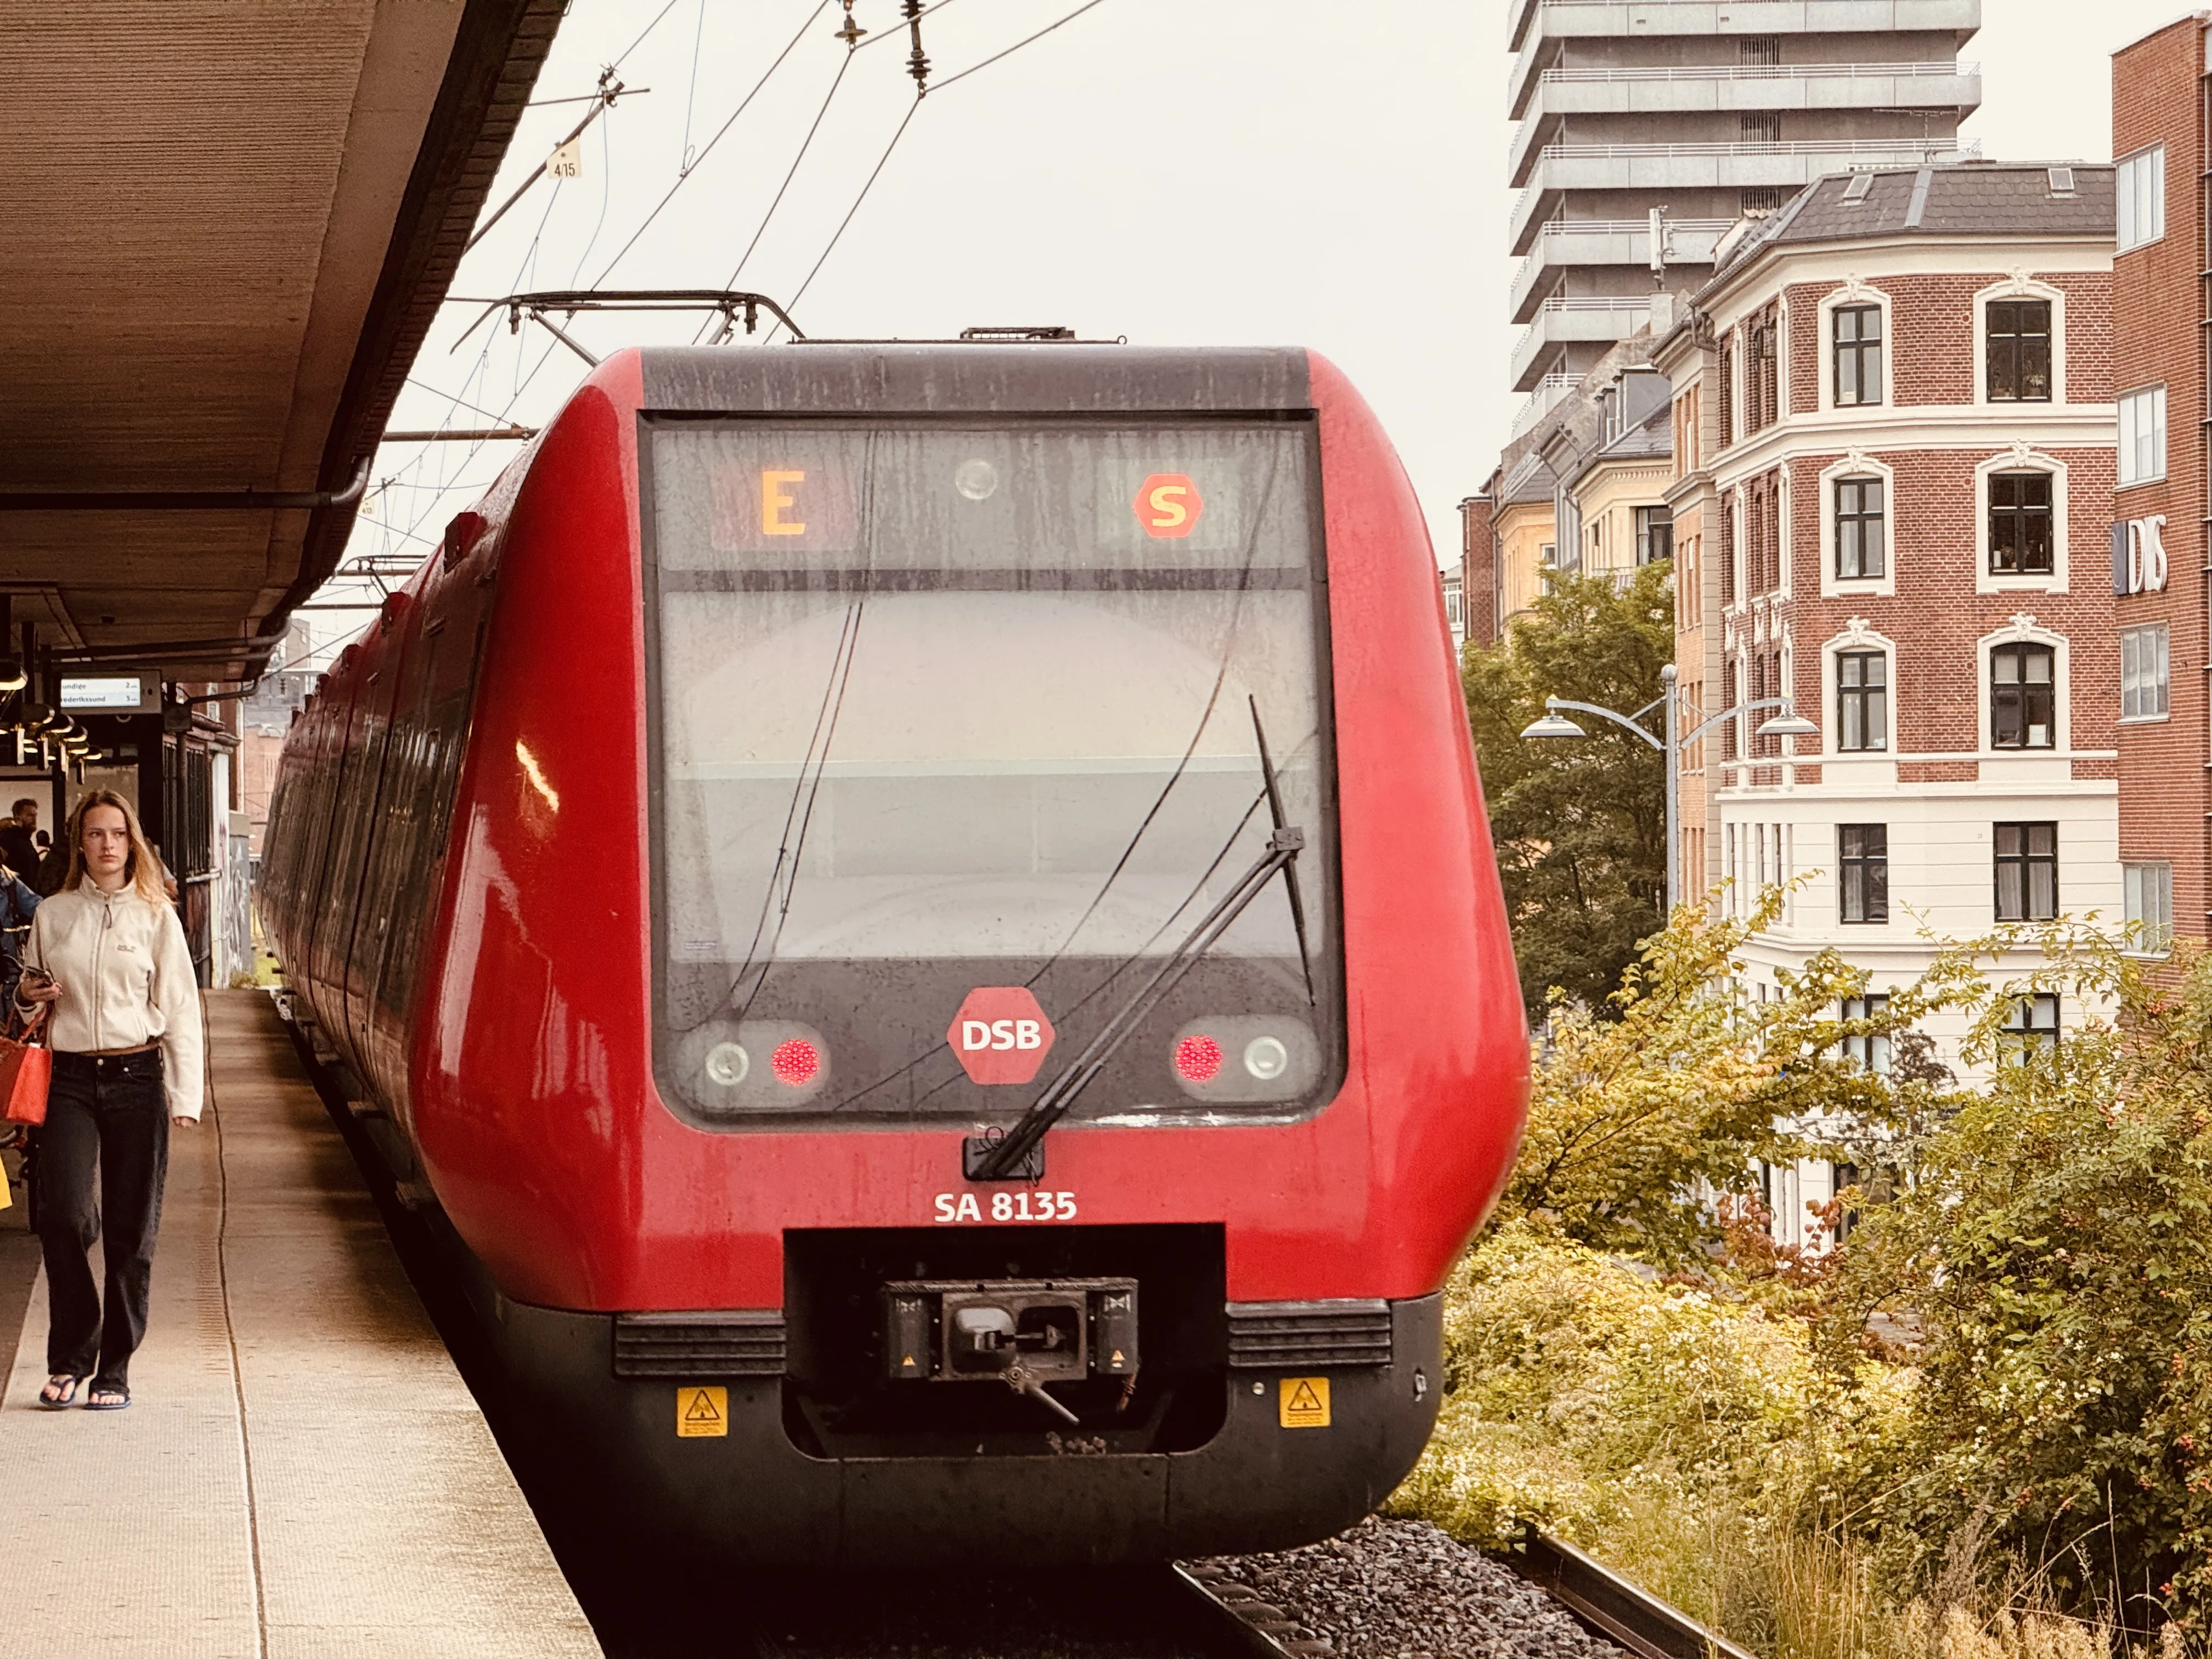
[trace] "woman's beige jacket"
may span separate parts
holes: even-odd
[[[33,916],[22,960],[47,971],[61,987],[63,995],[50,1006],[48,1041],[57,1051],[122,1050],[158,1042],[162,1054],[165,1092],[171,1116],[198,1119],[203,1096],[203,1028],[195,969],[179,921],[171,905],[149,903],[130,889],[109,895],[86,878],[76,890],[58,892],[42,901]]]

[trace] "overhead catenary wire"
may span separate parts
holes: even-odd
[[[703,145],[690,168],[682,173],[589,286],[598,287],[624,258],[674,197],[753,101],[829,5],[831,0],[819,0],[793,36],[715,134]]]
[[[745,250],[724,288],[733,288],[786,196],[817,135],[841,86],[852,60],[850,50],[840,60],[838,70],[792,162]]]
[[[699,64],[701,59],[707,0],[699,0],[698,17],[689,76],[684,131],[679,153],[678,178],[689,172],[692,164],[690,140],[692,121],[695,110]]]
[[[835,249],[877,181],[921,104],[922,97],[918,92],[842,220],[787,304],[795,307]]]
[[[1052,23],[1009,46],[998,53],[938,82],[930,91],[940,93],[951,86],[1021,50],[1033,42],[1051,33],[1103,2],[1103,0],[1087,0],[1085,3]]]
[[[794,308],[828,260],[874,186],[927,95],[942,91],[958,82],[1012,55],[1102,3],[1103,0],[1090,0],[1054,22],[987,58],[935,84],[918,87],[915,96],[843,218],[787,305]],[[952,0],[940,0],[939,4],[927,8],[915,21],[952,3]],[[896,38],[889,31],[876,39]],[[876,42],[865,41],[855,51]]]
[[[735,108],[680,173],[677,179],[593,279],[593,287],[605,279],[632,251],[694,172],[731,130],[798,47],[807,33],[830,7],[833,0],[817,0],[792,36]],[[793,295],[793,302],[808,292],[876,186],[910,126],[921,100],[921,94],[908,106],[848,210]],[[483,446],[474,442],[457,459],[444,444],[422,446],[422,453],[404,468],[402,477],[416,474],[429,455],[437,454],[441,472],[454,483],[422,487],[429,499],[406,528],[380,520],[380,527],[411,541],[434,545],[433,538],[418,534],[421,525],[435,512],[445,491],[465,487],[458,481]],[[511,421],[512,412],[553,354],[556,343],[550,342],[526,374],[520,364],[512,391],[497,410],[419,381],[412,382],[446,398],[456,409],[465,409],[504,425]],[[939,91],[1004,60],[1097,8],[1102,0],[1087,0],[1056,20],[925,90]],[[847,68],[842,62],[838,74],[770,208],[739,261],[737,271],[741,273],[785,196],[819,128]],[[608,69],[610,75],[674,11],[678,0],[668,0]],[[525,271],[534,261],[546,226],[543,220],[522,262]],[[489,367],[489,338],[465,384],[474,382]],[[884,39],[904,39],[906,30],[887,29],[858,45],[872,45]],[[954,0],[937,0],[921,9],[916,21],[940,11]],[[591,240],[594,241],[603,228],[608,198],[604,188],[600,222]],[[546,219],[561,194],[557,188],[547,205]],[[509,291],[518,289],[524,279],[520,270]],[[441,427],[453,422],[450,412]],[[603,126],[603,143],[611,143]]]
[[[667,0],[661,9],[623,52],[607,67],[610,73],[617,69],[655,29],[675,7],[678,0]]]

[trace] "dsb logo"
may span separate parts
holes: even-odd
[[[1041,1021],[1030,1019],[984,1021],[969,1019],[961,1021],[961,1049],[968,1054],[984,1049],[998,1050],[1040,1048],[1042,1045]]]
[[[973,988],[962,1001],[946,1033],[946,1042],[971,1081],[985,1085],[1026,1084],[1034,1079],[1055,1038],[1054,1029],[1035,997],[1025,987],[998,987]]]

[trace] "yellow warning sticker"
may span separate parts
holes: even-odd
[[[1330,1382],[1327,1376],[1285,1378],[1279,1381],[1279,1425],[1285,1428],[1328,1427],[1331,1424]]]
[[[679,1437],[727,1437],[729,1429],[726,1388],[720,1386],[686,1386],[677,1389],[677,1433]]]

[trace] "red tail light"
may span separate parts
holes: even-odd
[[[770,1056],[770,1068],[778,1081],[791,1086],[801,1086],[811,1081],[820,1070],[821,1057],[815,1045],[803,1039],[793,1038],[778,1044]]]
[[[1176,1045],[1174,1054],[1174,1064],[1178,1074],[1189,1082],[1202,1084],[1212,1080],[1220,1071],[1224,1058],[1223,1048],[1213,1037],[1202,1034],[1194,1034],[1183,1037]]]

